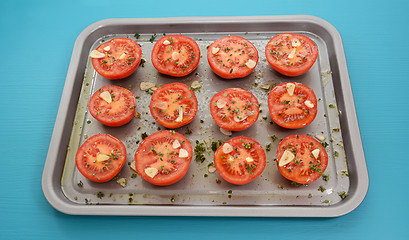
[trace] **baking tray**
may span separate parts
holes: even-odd
[[[369,181],[341,37],[332,25],[318,17],[298,15],[294,16],[219,17],[162,18],[150,19],[109,19],[96,22],[85,29],[76,40],[42,177],[43,192],[50,204],[58,210],[67,214],[90,215],[173,215],[196,216],[241,216],[332,217],[347,214],[361,204],[367,192]],[[140,82],[153,82],[159,86],[171,82],[182,82],[188,85],[197,80],[203,85],[195,92],[199,102],[199,111],[192,123],[176,130],[188,138],[194,147],[197,140],[207,146],[204,163],[192,160],[188,173],[179,183],[165,187],[152,186],[129,168],[143,133],[150,134],[165,129],[155,122],[149,112],[150,93],[139,89]],[[241,135],[251,137],[260,142],[267,151],[267,165],[261,176],[254,181],[243,186],[232,185],[221,179],[217,172],[209,172],[208,166],[213,162],[213,151],[209,148],[212,141],[225,140],[231,138],[220,133],[219,129],[210,116],[208,103],[213,94],[229,87],[240,87],[251,91],[261,103],[261,112],[258,121],[247,130],[233,133],[232,137]],[[325,174],[329,176],[326,181],[322,178],[308,185],[300,185],[291,183],[280,175],[275,165],[275,153],[280,140],[291,134],[306,134],[325,137],[326,149],[329,156],[329,163]],[[101,184],[88,181],[76,169],[74,159],[76,150],[88,137],[101,132],[108,133],[121,139],[127,147],[128,157],[127,164],[116,178],[127,180],[127,186],[122,186],[114,180]],[[296,130],[284,129],[272,123],[267,106],[267,92],[264,87],[289,81],[301,82],[314,90],[318,99],[318,114],[312,125]],[[271,37],[281,32],[297,32],[309,37],[318,45],[319,57],[313,67],[304,75],[291,78],[283,76],[273,70],[265,59],[264,48]],[[212,41],[227,35],[240,35],[251,41],[259,51],[259,63],[252,74],[242,79],[224,80],[213,73],[208,65],[206,57],[207,47]],[[202,57],[198,68],[191,74],[182,78],[169,77],[158,73],[150,63],[150,54],[155,41],[166,34],[183,34],[196,40],[201,50]],[[103,42],[116,37],[128,37],[135,40],[141,45],[145,62],[127,79],[113,81],[103,78],[95,72],[90,63],[89,53]],[[87,103],[91,94],[101,87],[111,84],[129,88],[138,97],[137,110],[142,116],[133,120],[128,124],[118,128],[112,128],[101,125],[87,112]]]

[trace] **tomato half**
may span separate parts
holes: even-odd
[[[179,77],[185,76],[189,74],[195,70],[199,63],[200,59],[200,51],[199,47],[196,42],[192,39],[186,36],[180,35],[169,35],[163,37],[157,41],[153,48],[151,58],[153,65],[160,73],[172,76]]]
[[[317,100],[315,94],[312,89],[303,84],[295,82],[291,82],[278,85],[271,90],[268,97],[268,107],[273,121],[283,128],[296,129],[304,127],[310,124],[315,118],[317,114]]]
[[[258,52],[254,45],[251,42],[244,38],[239,36],[227,36],[217,40],[210,45],[208,49],[207,56],[209,64],[214,73],[225,79],[241,78],[246,76],[250,74],[255,68],[258,62],[259,57]]]
[[[213,96],[210,102],[210,112],[214,120],[218,126],[224,129],[235,131],[239,131],[244,130],[248,128],[255,123],[258,118],[259,114],[259,105],[258,101],[254,95],[248,91],[240,88],[228,88],[218,93]]]
[[[123,143],[118,139],[108,134],[98,134],[89,138],[81,145],[76,154],[75,160],[77,168],[82,175],[88,179],[95,182],[107,182],[117,175],[121,170],[126,161],[127,152]]]
[[[142,54],[142,50],[138,43],[128,38],[116,38],[102,44],[95,50],[91,53],[92,63],[95,70],[102,76],[111,80],[120,79],[127,77],[133,73],[137,68],[141,61]]]
[[[160,124],[167,128],[174,129],[186,125],[192,121],[196,115],[198,108],[198,102],[196,97],[193,91],[186,85],[182,83],[171,83],[163,86],[159,88],[153,93],[150,104],[150,111],[154,119]]]
[[[297,76],[301,75],[305,73],[312,67],[316,60],[318,55],[318,49],[315,43],[309,38],[305,36],[300,34],[290,33],[285,33],[274,36],[267,44],[265,50],[266,57],[268,62],[275,70],[284,75],[289,76]]]
[[[291,135],[281,141],[278,147],[276,158],[278,169],[283,176],[289,180],[297,183],[304,184],[310,183],[318,179],[326,170],[328,163],[328,156],[324,147],[316,140],[310,136],[302,135]]]
[[[105,86],[96,91],[92,96],[89,102],[88,107],[90,114],[96,119],[103,124],[114,127],[121,126],[127,123],[132,119],[135,114],[135,110],[136,102],[135,98],[132,92],[125,88],[112,85],[108,85],[110,86]]]
[[[135,166],[139,175],[147,181],[155,185],[164,186],[174,184],[184,177],[189,167],[193,154],[192,146],[188,140],[182,135],[174,131],[165,130],[150,135],[141,142],[135,154]]]
[[[248,137],[238,136],[240,137],[235,137],[227,141],[216,150],[214,157],[214,164],[217,171],[223,179],[233,184],[240,185],[246,184],[257,178],[264,170],[266,163],[266,155],[261,145],[256,141]]]

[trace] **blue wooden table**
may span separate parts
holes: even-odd
[[[2,62],[0,66],[2,75],[0,92],[2,96],[0,126],[1,130],[0,219],[0,234],[2,239],[89,239],[196,238],[240,238],[301,239],[314,238],[337,239],[409,239],[409,193],[407,189],[408,161],[409,108],[408,104],[409,78],[409,13],[409,3],[403,0],[379,1],[308,1],[296,0],[288,2],[266,0],[246,1],[220,1],[210,0],[205,3],[181,0],[176,3],[162,0],[140,2],[127,0],[119,1],[94,0],[86,1],[73,0],[69,1],[1,1],[0,5]],[[126,217],[104,216],[70,216],[57,211],[46,201],[41,188],[41,177],[71,55],[75,40],[81,31],[94,22],[108,18],[134,18],[212,16],[293,15],[294,14],[313,15],[324,19],[336,27],[342,36],[370,179],[369,191],[363,203],[354,211],[344,216],[335,218],[240,218],[218,217]]]

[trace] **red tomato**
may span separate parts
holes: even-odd
[[[209,64],[212,69],[214,73],[225,79],[241,78],[246,76],[250,74],[255,68],[258,62],[259,57],[258,52],[254,45],[246,39],[238,36],[226,36],[215,41],[209,46],[207,56]]]
[[[257,178],[264,170],[266,163],[266,155],[261,145],[251,138],[239,136],[231,139],[226,142],[217,149],[214,156],[214,164],[217,171],[223,179],[233,184],[240,185],[246,184]]]
[[[318,141],[311,137],[304,135],[291,135],[281,141],[278,147],[276,158],[278,169],[283,176],[289,180],[297,183],[304,184],[310,183],[318,179],[325,171],[328,164],[328,156],[325,149]],[[317,157],[313,156],[315,152]]]
[[[182,135],[174,131],[165,130],[150,135],[141,142],[135,154],[135,166],[139,175],[147,181],[155,185],[164,186],[174,184],[184,177],[189,167],[189,165],[193,156],[193,151],[190,142]]]
[[[132,119],[135,114],[135,110],[136,102],[135,98],[131,91],[125,88],[112,85],[108,85],[110,86],[105,86],[95,92],[92,96],[89,102],[88,107],[90,114],[96,119],[103,124],[114,127],[121,126],[127,123]]]
[[[77,151],[75,160],[77,168],[82,175],[88,179],[95,182],[107,182],[117,175],[121,170],[126,161],[127,152],[125,146],[119,139],[107,134],[97,134],[86,140]]]
[[[198,102],[196,97],[193,91],[186,85],[182,83],[171,83],[163,86],[159,88],[153,93],[150,104],[150,111],[154,119],[159,123],[165,127],[173,129],[186,125],[191,122],[194,118],[197,112],[198,108]]]
[[[151,58],[153,65],[160,73],[176,77],[180,77],[185,76],[189,74],[195,70],[199,63],[200,59],[200,51],[199,47],[196,42],[192,39],[188,37],[181,35],[169,35],[163,37],[157,41],[153,48]]]
[[[310,124],[315,118],[317,114],[317,99],[312,89],[300,83],[294,82],[287,83],[283,83],[273,88],[269,94],[268,99],[268,107],[273,121],[283,128],[296,129],[304,127]],[[294,92],[290,95],[292,85],[294,88]]]
[[[91,53],[93,67],[100,75],[111,80],[120,79],[127,77],[133,73],[137,68],[140,64],[142,55],[142,51],[138,43],[130,39],[126,38],[116,38],[111,40],[100,45],[97,49],[92,52],[97,51],[98,57],[94,57],[93,53]]]
[[[309,70],[312,67],[316,60],[318,55],[318,49],[315,43],[309,38],[305,36],[300,34],[290,33],[283,33],[275,36],[269,41],[265,49],[266,58],[269,63],[275,70],[284,75],[289,76],[298,76],[303,74]]]
[[[214,95],[210,102],[210,112],[214,120],[219,127],[229,130],[235,131],[239,131],[244,130],[248,128],[255,123],[258,118],[259,114],[259,105],[258,101],[255,96],[251,93],[243,89],[239,88],[228,88]]]

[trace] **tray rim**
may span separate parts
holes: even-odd
[[[73,51],[51,139],[42,177],[42,190],[48,202],[57,210],[66,214],[79,215],[132,215],[137,216],[141,215],[160,216],[236,216],[259,217],[335,217],[344,215],[356,209],[363,202],[369,187],[369,178],[363,148],[347,66],[341,36],[335,27],[323,19],[309,15],[282,15],[278,16],[240,16],[218,17],[178,17],[156,18],[127,18],[105,19],[91,24],[80,33],[75,42]],[[344,98],[345,110],[344,114],[348,116],[346,124],[349,129],[357,129],[358,131],[350,132],[351,151],[355,157],[355,169],[361,169],[357,173],[356,191],[343,201],[337,204],[325,207],[311,206],[216,206],[187,206],[165,205],[81,205],[69,202],[61,192],[56,189],[61,189],[60,182],[54,179],[61,179],[56,171],[57,159],[57,153],[62,142],[63,130],[68,120],[68,101],[73,95],[75,78],[80,66],[80,56],[87,37],[101,29],[123,25],[166,24],[196,24],[239,23],[242,22],[249,23],[270,22],[274,23],[281,22],[301,22],[318,25],[327,31],[334,42],[337,62],[339,68],[340,84],[344,96],[349,96]]]

